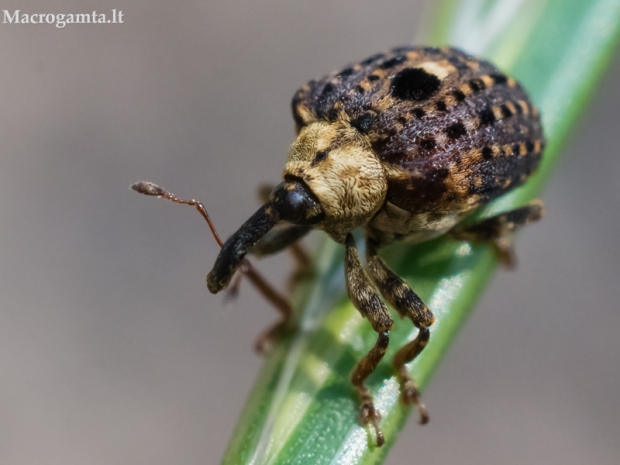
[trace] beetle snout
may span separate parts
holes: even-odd
[[[275,187],[270,197],[270,201],[280,215],[281,219],[294,224],[303,225],[313,225],[323,220],[325,215],[321,206],[316,197],[305,183],[300,179],[292,177],[287,177],[287,179]]]

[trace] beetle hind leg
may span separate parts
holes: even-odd
[[[377,253],[378,243],[371,239],[367,240],[367,261],[370,272],[377,286],[386,300],[394,307],[402,318],[408,317],[419,330],[415,339],[408,343],[397,352],[393,360],[394,367],[401,385],[401,399],[407,405],[416,405],[419,411],[421,424],[427,423],[429,418],[425,406],[420,400],[420,394],[412,377],[407,369],[406,364],[414,360],[429,342],[430,334],[429,326],[434,322],[434,316],[421,299],[404,280],[389,269],[384,261]]]
[[[300,241],[312,228],[308,226],[286,224],[282,224],[277,226],[255,245],[251,252],[254,256],[261,257],[274,254],[287,249],[292,257],[295,267],[288,281],[288,287],[291,292],[297,285],[304,280],[312,277],[314,273],[312,259]]]
[[[520,208],[488,218],[472,225],[458,225],[448,232],[448,236],[456,240],[463,240],[475,243],[486,242],[492,246],[496,253],[501,263],[508,268],[514,268],[516,265],[516,258],[513,247],[511,234],[521,226],[537,221],[544,215],[544,203],[540,200],[535,200],[529,204]]]
[[[362,266],[353,236],[348,234],[345,241],[346,250],[345,261],[345,269],[347,292],[354,306],[359,310],[363,317],[368,318],[374,330],[379,334],[376,342],[372,349],[358,362],[351,375],[351,381],[359,393],[361,402],[360,413],[360,423],[365,424],[372,424],[376,432],[377,445],[382,446],[385,442],[384,437],[379,427],[380,415],[375,406],[371,395],[364,382],[376,368],[387,351],[389,340],[388,331],[393,327],[393,321],[386,306],[368,275]]]

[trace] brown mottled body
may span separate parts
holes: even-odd
[[[383,312],[376,310],[376,291],[358,262],[351,263],[354,246],[349,232],[356,227],[364,227],[368,237],[368,267],[373,280],[386,300],[404,317],[408,317],[419,330],[417,337],[398,351],[394,359],[394,366],[401,383],[403,402],[418,405],[422,424],[428,420],[425,408],[419,401],[419,394],[405,366],[427,346],[434,317],[428,308],[406,283],[392,272],[377,254],[377,247],[398,240],[421,242],[449,232],[452,238],[474,241],[482,240],[492,243],[504,263],[509,265],[514,262],[509,234],[518,226],[539,218],[542,211],[538,203],[485,221],[475,226],[456,226],[473,210],[523,183],[537,168],[545,144],[538,112],[520,85],[488,62],[474,58],[454,48],[402,47],[369,58],[304,86],[293,96],[292,107],[298,131],[298,139],[291,147],[283,177],[305,183],[318,198],[327,216],[316,226],[340,242],[346,241],[347,256],[345,269],[350,299],[380,335],[377,344],[353,371],[352,381],[360,393],[363,423],[371,420],[377,431],[378,444],[383,441],[377,422],[379,418],[363,382],[384,355],[388,343],[387,326],[381,324]],[[364,295],[373,297],[367,303],[360,299]]]
[[[300,129],[320,122],[353,127],[363,136],[384,169],[387,185],[384,202],[379,211],[364,225],[370,235],[384,243],[403,238],[415,241],[423,241],[446,232],[472,210],[524,182],[538,166],[544,143],[538,112],[518,83],[500,72],[490,63],[470,56],[454,48],[402,47],[385,54],[379,54],[316,81],[311,81],[297,92],[292,102],[294,117]],[[338,135],[331,144],[338,146]]]
[[[314,227],[322,230],[346,247],[345,270],[347,289],[351,301],[378,334],[377,342],[355,367],[350,378],[361,398],[360,421],[375,427],[378,446],[385,442],[379,426],[380,415],[364,382],[375,369],[387,351],[393,320],[379,293],[403,317],[408,317],[419,330],[417,337],[398,350],[392,362],[400,382],[403,403],[417,405],[422,424],[429,419],[406,365],[419,355],[430,340],[433,314],[407,283],[391,271],[376,251],[383,245],[398,240],[421,242],[443,234],[454,239],[490,243],[507,266],[514,263],[510,234],[520,226],[539,219],[544,209],[539,201],[472,225],[458,224],[475,209],[525,182],[538,166],[545,145],[538,112],[520,85],[487,62],[470,56],[456,49],[409,46],[378,54],[302,87],[291,101],[298,137],[290,148],[282,182],[274,188],[265,204],[224,244],[207,280],[209,291],[216,293],[226,288],[240,266],[284,316],[259,342],[266,344],[290,327],[291,308],[253,272],[244,256],[250,251],[259,256],[274,253],[293,244]],[[351,231],[361,226],[367,233],[367,271],[363,268]],[[197,205],[196,201],[183,201],[147,183],[134,186],[140,193],[161,195],[179,203]],[[204,217],[210,219],[200,203]]]

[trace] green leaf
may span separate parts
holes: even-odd
[[[417,331],[404,320],[391,334],[390,351],[368,382],[383,418],[381,424],[387,442],[381,449],[373,446],[372,431],[358,424],[358,400],[348,378],[354,365],[376,341],[376,335],[347,299],[344,289],[343,247],[325,239],[316,257],[318,278],[300,287],[294,297],[301,328],[297,334],[281,343],[267,359],[242,415],[223,462],[230,465],[331,464],[380,464],[389,451],[411,410],[399,403],[399,387],[389,364],[395,350],[414,337]],[[559,156],[563,142],[608,62],[620,30],[620,0],[443,0],[427,42],[440,45],[449,43],[489,59],[522,83],[540,109],[548,143],[539,172],[527,184],[490,204],[479,215],[487,216],[523,205],[539,195]],[[431,329],[431,342],[409,368],[423,390],[459,330],[463,325],[497,265],[495,258],[488,248],[439,239],[416,246],[393,245],[384,254],[394,269],[404,277],[427,303],[437,318]]]

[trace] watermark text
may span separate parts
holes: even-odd
[[[58,28],[63,28],[67,25],[76,24],[124,24],[124,13],[120,10],[113,9],[108,13],[101,13],[94,11],[91,13],[64,14],[44,13],[24,13],[20,10],[8,11],[10,10],[3,10],[3,24],[45,24],[54,25]]]

